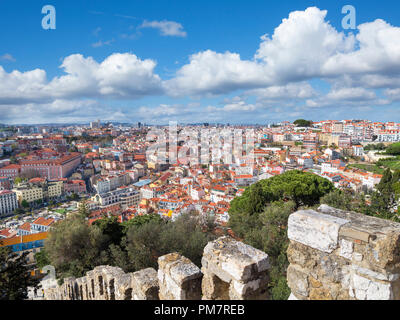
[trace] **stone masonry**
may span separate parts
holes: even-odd
[[[202,284],[203,294],[203,299],[212,300],[240,300],[244,299],[255,300],[257,299],[264,300],[268,298],[267,290],[268,280],[269,259],[267,254],[241,242],[236,241],[229,237],[222,237],[210,243],[205,247],[202,262],[202,271],[204,275]]]
[[[158,273],[158,277],[160,288],[159,296],[161,300],[201,300],[201,282],[203,276],[199,268],[188,259],[176,253],[172,253],[163,256],[158,259],[159,268]]]
[[[99,266],[90,271],[83,277],[77,279],[73,278],[65,278],[62,285],[45,289],[45,299],[51,300],[184,300],[219,299],[267,299],[268,269],[268,255],[251,247],[228,237],[222,237],[206,245],[202,262],[203,266],[202,270],[185,257],[177,253],[173,253],[162,256],[158,259],[159,271],[149,268],[132,273],[125,273],[119,267]]]
[[[287,270],[287,280],[291,291],[290,300],[400,300],[400,224],[385,220],[356,213],[337,210],[322,204],[317,210],[301,210],[290,215],[288,222],[288,237],[290,241],[287,253],[290,265]],[[269,261],[267,254],[252,247],[229,237],[222,237],[207,244],[203,253],[201,270],[188,259],[177,253],[172,253],[158,258],[158,271],[150,268],[131,273],[124,273],[121,268],[106,266],[98,266],[79,279],[66,278],[61,286],[54,284],[45,288],[45,299],[50,300],[196,300],[268,299]]]
[[[400,224],[385,220],[356,213],[338,210],[322,204],[317,211],[311,210],[298,211],[290,215],[288,223],[288,235],[290,242],[287,254],[290,264],[287,271],[287,280],[292,293],[289,299],[312,300],[396,300],[400,299]]]

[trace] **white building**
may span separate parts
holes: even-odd
[[[98,180],[94,186],[98,194],[106,193],[110,191],[114,190],[120,187],[128,184],[130,179],[129,175],[124,173],[125,174],[118,174],[120,175],[102,177]]]
[[[203,196],[204,198],[205,192],[202,188],[196,187],[195,188],[191,188],[191,198],[194,200],[200,200]]]
[[[102,207],[106,207],[111,205],[118,204],[123,208],[125,208],[138,205],[140,201],[140,194],[136,189],[130,188],[124,187],[126,188],[120,188],[116,190],[105,193],[95,195],[92,200],[98,203]]]
[[[16,193],[12,191],[6,190],[0,190],[0,217],[11,215],[18,207],[18,203]]]
[[[363,146],[359,145],[355,145],[351,148],[353,148],[353,155],[359,157],[363,156],[364,154],[364,150]]]
[[[383,130],[379,132],[378,137],[376,141],[381,142],[395,142],[400,141],[400,130]]]

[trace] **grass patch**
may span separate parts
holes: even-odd
[[[374,164],[352,164],[348,167],[359,169],[364,171],[371,172],[377,174],[383,174],[385,170],[385,169],[378,166]]]

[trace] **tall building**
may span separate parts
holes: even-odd
[[[21,170],[21,174],[25,173],[29,173],[45,178],[49,180],[56,180],[70,176],[74,171],[81,163],[81,153],[74,153],[66,154],[56,159],[24,160],[20,161]],[[7,176],[6,173],[2,175]]]
[[[0,193],[0,217],[11,215],[18,207],[17,197],[15,192],[7,190],[1,190]]]
[[[100,120],[96,120],[98,121],[90,122],[90,126],[92,129],[95,128],[100,128],[101,124],[100,126]]]

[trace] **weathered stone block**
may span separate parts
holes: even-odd
[[[154,268],[148,268],[136,272],[132,274],[132,290],[133,290],[132,294],[133,300],[159,300],[159,286],[157,272]]]
[[[289,265],[288,269],[287,270],[287,277],[288,285],[294,293],[303,296],[308,297],[309,293],[309,289],[308,274],[304,272],[305,271],[293,265]]]
[[[268,255],[261,251],[229,237],[222,237],[212,242],[208,243],[204,250],[202,262],[202,269],[204,276],[202,285],[203,295],[203,299],[233,299],[237,300],[244,299],[266,299],[268,296],[267,288],[268,284],[268,278],[269,260]]]
[[[347,220],[331,216],[321,214],[313,210],[302,210],[294,213],[289,216],[288,225],[288,236],[290,240],[296,241],[306,245],[324,252],[330,253],[338,247],[339,230],[341,226],[349,222],[349,220]]]
[[[181,300],[201,300],[201,280],[203,275],[198,267],[195,265],[188,259],[176,253],[172,253],[161,257],[158,260],[159,268],[158,272],[159,290],[159,295],[160,299]]]
[[[390,283],[386,283],[382,282],[374,281],[364,277],[354,274],[353,277],[353,282],[352,287],[355,293],[355,297],[359,300],[391,300],[393,297],[392,289]]]

